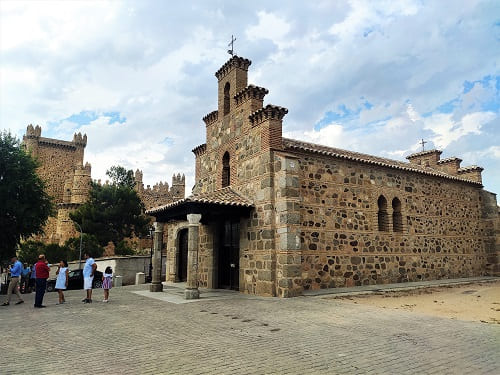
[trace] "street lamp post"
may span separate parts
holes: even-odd
[[[79,269],[81,269],[81,264],[82,246],[82,236],[83,232],[81,227],[77,222],[73,221],[73,223],[77,225],[79,229],[80,233],[80,240],[79,257]]]
[[[81,226],[76,222],[72,220],[63,220],[63,222],[71,222],[76,225],[78,226],[80,233],[80,240],[79,257],[79,269],[81,269],[81,264],[82,246],[82,238],[83,232]]]

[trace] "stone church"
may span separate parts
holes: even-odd
[[[299,296],[304,290],[486,275],[500,275],[499,258],[499,214],[495,194],[485,191],[481,182],[481,168],[476,166],[462,167],[458,157],[441,159],[439,149],[410,154],[407,163],[282,137],[282,121],[288,109],[274,105],[262,105],[268,89],[248,84],[247,75],[251,61],[234,55],[215,74],[218,81],[218,109],[205,115],[206,142],[194,148],[196,173],[194,190],[189,197],[146,211],[156,218],[155,250],[162,249],[163,231],[167,232],[167,281],[187,281],[186,298],[199,298],[199,288],[229,288],[250,294],[286,297]]]
[[[38,125],[34,126],[30,124],[27,128],[26,133],[23,137],[23,146],[41,164],[36,171],[45,183],[48,194],[53,198],[56,208],[56,216],[48,218],[43,234],[33,237],[45,243],[57,243],[62,246],[68,238],[80,236],[68,214],[76,209],[89,200],[91,184],[91,165],[84,162],[84,153],[87,143],[87,136],[80,133],[74,134],[72,142],[40,136],[43,129]],[[179,174],[172,176],[172,186],[167,183],[160,182],[152,186],[144,187],[142,171],[137,170],[134,175],[136,184],[135,189],[146,209],[159,205],[170,203],[183,198],[185,194],[185,177]]]

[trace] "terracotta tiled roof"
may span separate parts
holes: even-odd
[[[455,157],[450,157],[448,158],[442,159],[438,161],[437,160],[437,164],[444,164],[452,162],[461,162],[462,160],[462,159]]]
[[[442,154],[442,151],[434,149],[430,149],[432,150],[428,150],[415,153],[411,154],[407,156],[407,159],[410,159],[427,155],[436,154],[434,153]]]
[[[345,150],[306,142],[285,138],[283,138],[283,146],[285,150],[307,152],[325,155],[374,165],[408,171],[460,181],[462,181],[477,185],[483,185],[479,182],[451,175],[435,169],[385,158]]]
[[[186,198],[164,205],[147,210],[145,214],[152,214],[167,210],[167,209],[179,206],[185,203],[190,202],[213,204],[244,207],[253,207],[253,203],[248,199],[237,193],[229,187],[227,187],[212,192],[200,194],[193,194]]]

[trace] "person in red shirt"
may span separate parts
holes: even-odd
[[[47,306],[42,305],[43,299],[45,293],[46,287],[46,283],[49,276],[50,269],[47,264],[48,263],[43,254],[39,255],[39,261],[35,264],[36,276],[36,288],[35,301],[34,308],[44,308]]]

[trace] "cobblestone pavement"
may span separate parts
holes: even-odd
[[[500,325],[459,321],[353,304],[321,297],[300,297],[291,299],[253,298],[238,294],[233,298],[206,298],[194,303],[177,304],[135,293],[147,290],[147,285],[111,289],[110,303],[102,303],[102,290],[94,290],[94,303],[86,305],[81,303],[84,291],[67,291],[68,304],[56,305],[57,293],[47,293],[45,298],[46,309],[33,309],[34,294],[25,295],[26,304],[0,307],[0,374],[189,374],[500,374]]]

